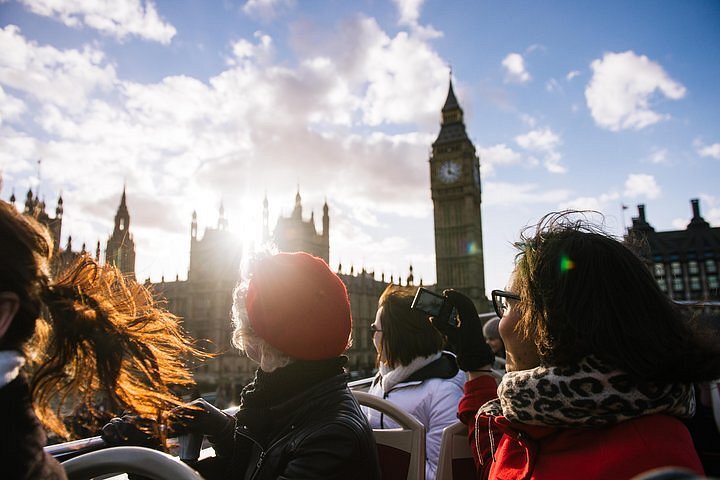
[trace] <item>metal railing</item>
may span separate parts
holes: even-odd
[[[92,437],[51,445],[44,447],[44,451],[52,456],[60,462],[64,461],[77,456],[107,447],[106,442],[99,436]]]

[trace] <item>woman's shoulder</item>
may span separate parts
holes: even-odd
[[[545,442],[545,447],[549,447],[548,442],[556,443],[559,449],[567,448],[571,451],[603,452],[604,458],[617,462],[624,461],[647,464],[648,468],[668,464],[684,466],[690,468],[701,468],[689,431],[679,419],[664,414],[655,414],[638,417],[605,427],[589,429],[562,429],[553,441],[549,436]]]
[[[503,423],[510,429],[524,434],[528,440],[521,444],[513,440],[514,436],[503,436],[496,457],[500,460],[497,468],[504,469],[513,467],[513,458],[524,458],[528,455],[538,455],[532,462],[536,478],[575,478],[582,476],[593,478],[628,478],[660,466],[671,465],[687,468],[699,473],[703,470],[688,431],[678,419],[665,415],[647,415],[607,426],[590,428],[565,428],[533,426]],[[526,450],[532,444],[540,447]],[[562,464],[562,470],[557,469]]]
[[[426,385],[432,386],[432,389],[447,390],[457,390],[462,392],[466,377],[465,372],[459,371],[454,376],[447,378],[436,377],[427,379],[422,382]]]
[[[618,436],[633,435],[643,439],[643,441],[660,446],[664,444],[671,448],[686,444],[692,447],[692,439],[689,431],[683,422],[676,417],[664,414],[654,414],[642,416],[620,423],[613,427]]]

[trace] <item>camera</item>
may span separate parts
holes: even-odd
[[[435,293],[421,286],[417,291],[411,306],[412,309],[418,310],[432,317],[435,317],[436,321],[443,322],[453,327],[457,327],[457,310],[450,304],[445,296]]]

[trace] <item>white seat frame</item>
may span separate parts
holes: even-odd
[[[468,433],[467,426],[461,422],[457,421],[443,429],[439,454],[436,480],[453,480],[453,472],[452,463],[453,459],[472,458],[471,448],[468,442]]]
[[[119,446],[91,452],[67,460],[61,464],[65,470],[69,480],[75,480],[93,478],[102,475],[120,473],[130,473],[142,475],[155,480],[202,480],[201,476],[194,470],[176,458],[163,452],[143,447],[129,446]]]
[[[716,380],[709,382],[709,386],[714,418],[715,422],[718,432],[720,432],[720,380]]]
[[[374,436],[377,444],[393,447],[410,453],[410,460],[407,480],[425,480],[425,426],[408,413],[388,401],[365,392],[359,391],[351,391],[359,404],[378,411],[388,416],[401,426],[400,428],[388,429],[373,429]]]

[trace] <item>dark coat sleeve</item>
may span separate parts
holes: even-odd
[[[35,415],[31,403],[27,384],[22,378],[18,378],[0,389],[0,423],[2,427],[0,431],[0,466],[0,477],[17,480],[32,480],[36,479],[53,480],[63,480],[67,478],[64,469],[53,457],[45,453],[43,449],[46,442],[46,437],[43,427]]]
[[[368,469],[373,465],[368,465],[367,458],[370,453],[370,448],[375,449],[375,445],[370,445],[364,433],[346,423],[330,423],[314,431],[291,445],[290,459],[278,479],[287,480],[310,479],[344,480],[349,479],[368,479],[377,478]]]

